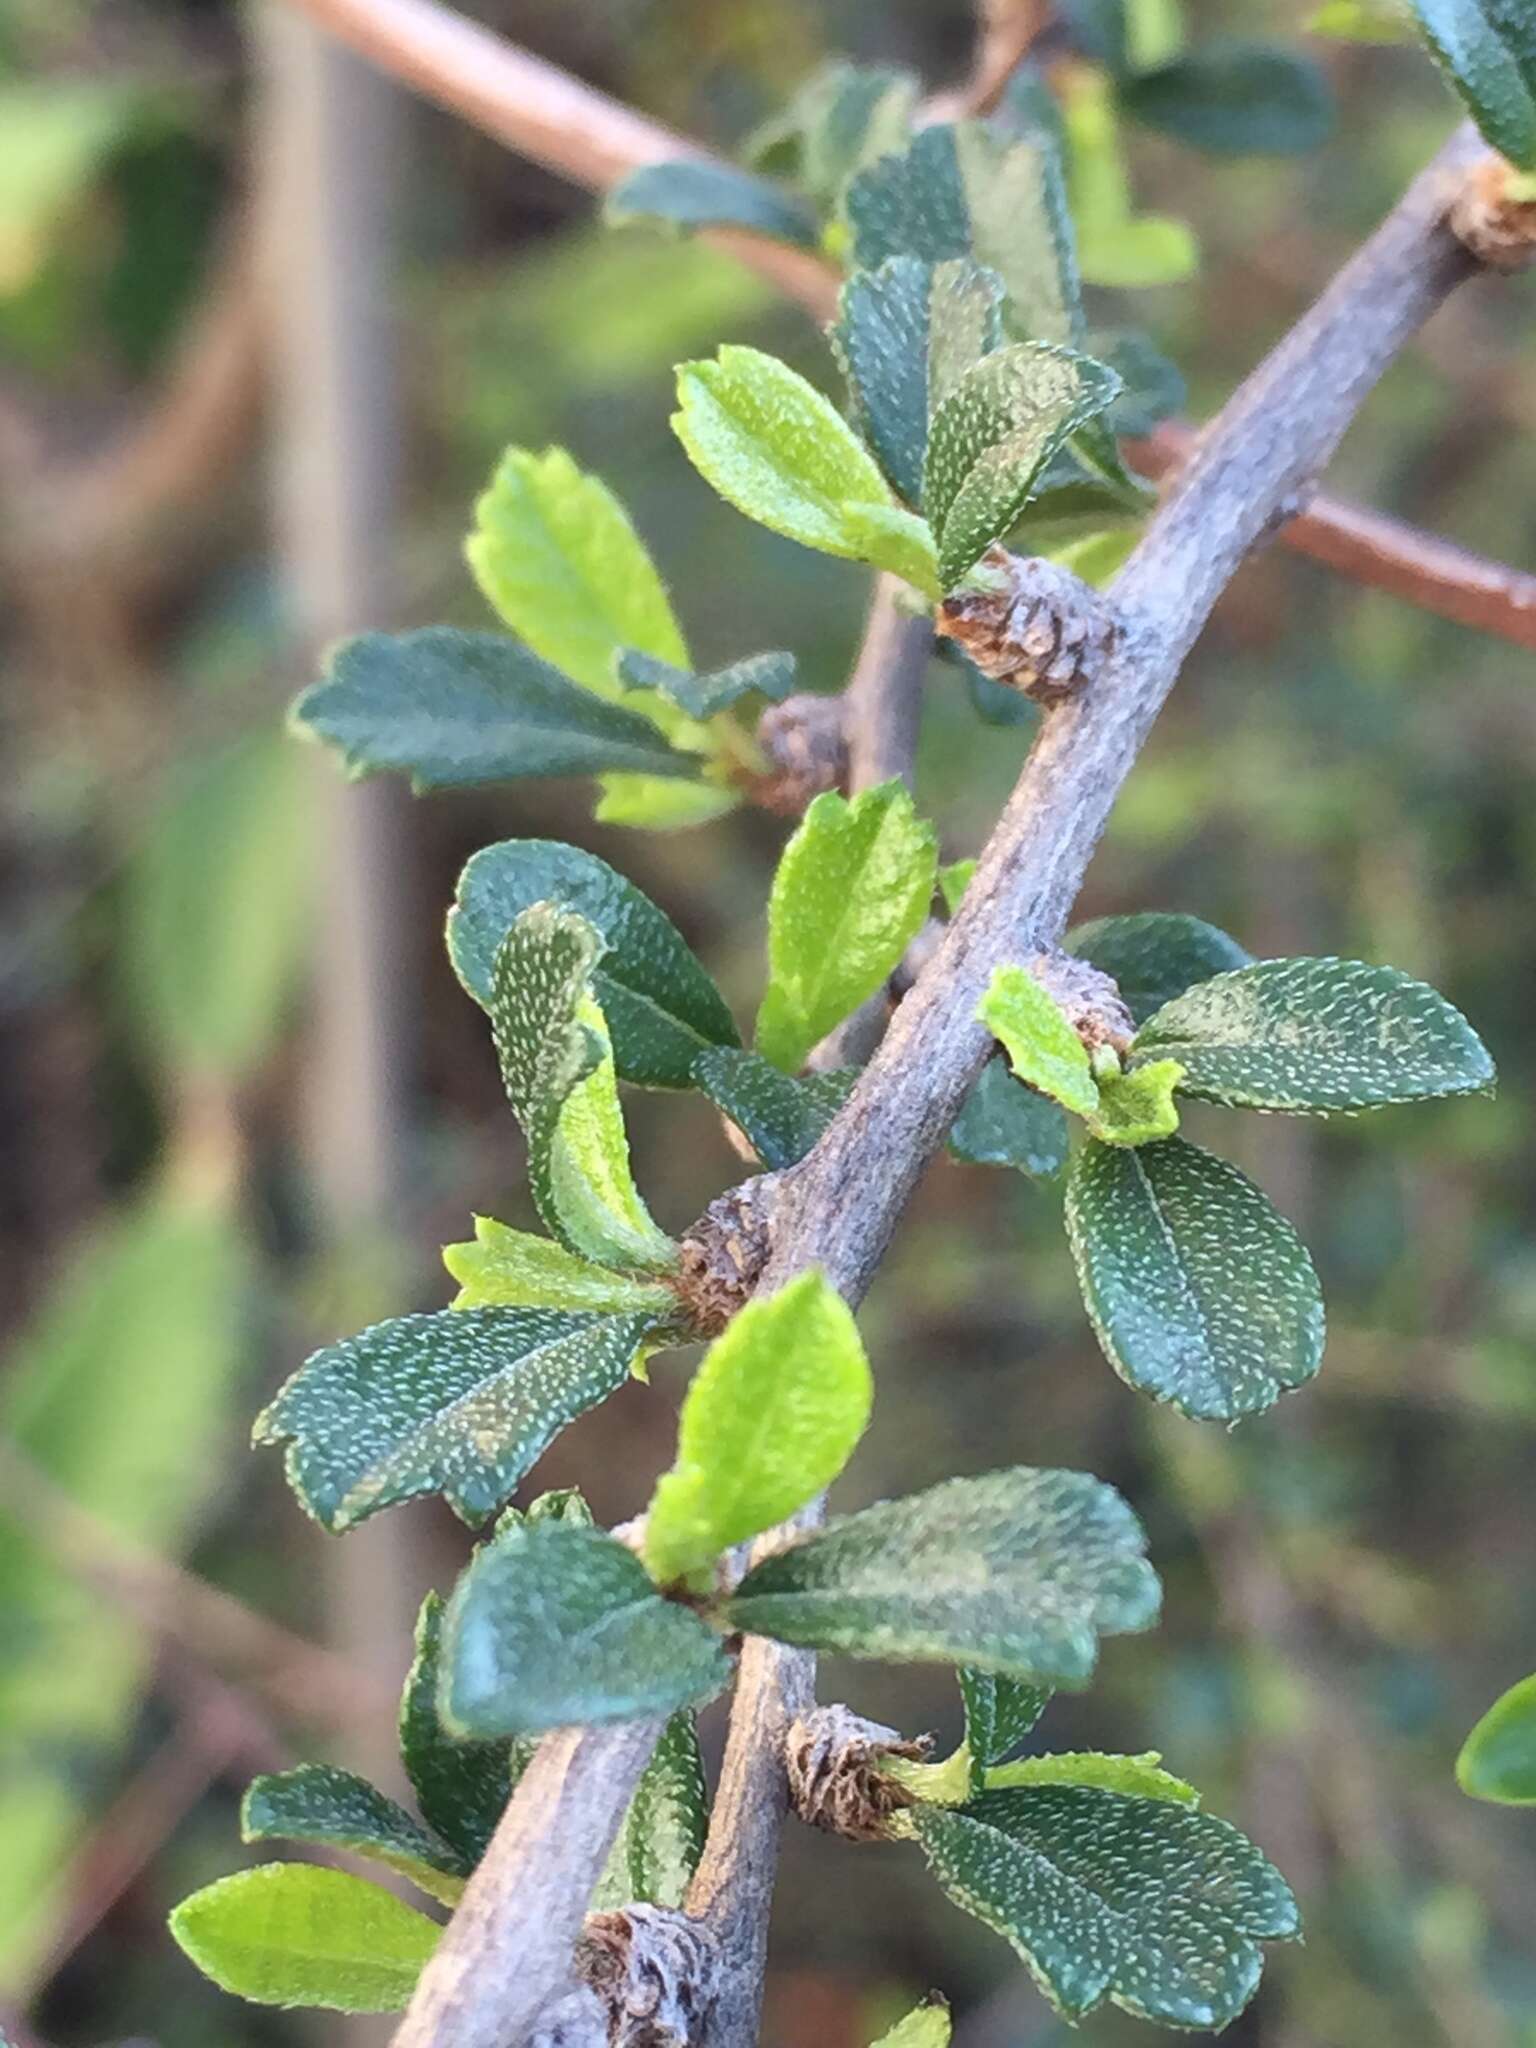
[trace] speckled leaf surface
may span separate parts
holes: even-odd
[[[971,1091],[951,1132],[949,1143],[952,1154],[964,1163],[1009,1167],[1034,1177],[1049,1178],[1060,1172],[1068,1151],[1067,1125],[1061,1107],[1014,1077],[1001,1057],[990,1059]]]
[[[720,1638],[687,1608],[661,1598],[635,1555],[599,1530],[548,1521],[506,1530],[473,1561],[454,1590],[445,1620],[440,1709],[446,1726],[461,1734],[481,1737],[536,1735],[558,1726],[638,1718],[700,1704],[723,1689],[731,1669]]]
[[[795,1164],[809,1152],[846,1099],[859,1075],[855,1068],[791,1077],[757,1053],[721,1048],[701,1054],[694,1063],[695,1080],[701,1091],[742,1130],[765,1167],[776,1170]]]
[[[546,902],[520,914],[497,952],[492,983],[491,1022],[507,1095],[527,1140],[530,1185],[539,1214],[569,1251],[601,1264],[644,1271],[667,1270],[675,1261],[675,1246],[654,1224],[633,1181],[606,1020],[591,993],[593,971],[604,945],[595,928],[582,917]]]
[[[370,634],[345,641],[335,650],[326,679],[300,695],[290,716],[295,728],[336,748],[353,777],[388,771],[408,773],[417,791],[466,787],[511,779],[590,775],[613,769],[677,778],[697,775],[698,759],[676,750],[653,723],[613,703],[604,703],[512,638],[433,626],[403,635]]]
[[[288,1480],[303,1507],[334,1534],[348,1529],[386,1506],[439,1491],[466,1521],[479,1521],[502,1504],[561,1428],[618,1390],[657,1318],[652,1314],[609,1316],[536,1309],[490,1308],[414,1315],[387,1321],[318,1352],[290,1379],[256,1422],[258,1443],[286,1443]]]
[[[1132,1386],[1196,1419],[1232,1421],[1261,1412],[1318,1372],[1326,1325],[1320,1288],[1306,1249],[1292,1227],[1237,1168],[1177,1137],[1133,1150],[1090,1142],[1073,1164],[1067,1188],[1066,1224],[1083,1298],[1100,1344],[1117,1372]]]
[[[1407,0],[1427,42],[1490,145],[1524,170],[1536,169],[1536,17],[1525,0]]]
[[[847,799],[831,791],[816,797],[786,846],[774,878],[768,912],[769,983],[757,1020],[757,1049],[776,1066],[792,1071],[814,1045],[885,983],[927,915],[935,887],[938,842],[933,827],[917,816],[908,790],[894,782]]]
[[[487,1217],[475,1217],[475,1241],[445,1246],[442,1254],[445,1268],[461,1287],[451,1306],[457,1310],[492,1307],[572,1309],[611,1314],[648,1313],[660,1321],[677,1312],[677,1295],[665,1285],[632,1278],[586,1262],[552,1240],[518,1231]]]
[[[618,1910],[637,1901],[676,1910],[680,1906],[703,1852],[708,1820],[708,1790],[692,1710],[671,1716],[642,1776],[588,1911]]]
[[[423,1817],[435,1832],[454,1847],[472,1870],[484,1853],[514,1787],[534,1754],[532,1741],[466,1741],[449,1735],[439,1713],[444,1602],[435,1591],[425,1597],[416,1625],[414,1658],[402,1693],[398,1720],[401,1759]]]
[[[190,1896],[170,1915],[170,1933],[197,1967],[223,1989],[252,2002],[286,2008],[308,2006],[355,2013],[396,2011],[406,2006],[421,1970],[440,1939],[441,1927],[378,1886],[344,1872],[303,1863],[270,1863],[226,1877]]]
[[[785,1520],[825,1489],[844,1467],[868,1422],[873,1393],[871,1372],[852,1313],[819,1269],[811,1269],[770,1296],[751,1299],[713,1342],[695,1374],[682,1407],[676,1462],[659,1480],[647,1514],[642,1555],[653,1576],[663,1585],[712,1568],[721,1552]]]
[[[695,160],[681,160],[641,166],[611,188],[604,206],[604,218],[615,227],[646,219],[684,231],[714,226],[739,228],[811,250],[818,246],[820,229],[815,212],[799,197],[768,180],[724,163]]]
[[[1099,1107],[1099,1092],[1085,1047],[1058,1004],[1026,968],[1014,965],[995,968],[988,990],[976,1012],[978,1020],[1000,1041],[1016,1079],[1047,1095],[1078,1116],[1092,1115]]]
[[[1159,1587],[1137,1519],[1115,1490],[1083,1473],[1019,1468],[951,1482],[843,1519],[753,1568],[729,1605],[730,1618],[743,1628],[799,1644],[892,1662],[950,1662],[1055,1687],[1081,1688],[1093,1673],[1099,1636],[1150,1627],[1159,1609]]]
[[[1098,1081],[1099,1101],[1096,1111],[1085,1119],[1090,1133],[1104,1143],[1125,1146],[1141,1146],[1167,1139],[1177,1131],[1180,1121],[1175,1095],[1183,1080],[1184,1068],[1175,1060],[1150,1060],[1129,1071],[1101,1076]]]
[[[1456,1763],[1456,1779],[1462,1790],[1470,1796],[1500,1804],[1525,1806],[1536,1805],[1536,1675],[1522,1680],[1502,1694],[1469,1734]]]
[[[796,656],[786,651],[772,651],[745,658],[716,671],[694,673],[656,660],[638,651],[628,650],[619,657],[618,675],[631,689],[659,691],[690,717],[703,721],[724,711],[749,694],[757,694],[777,703],[794,690],[797,670]]]
[[[241,1807],[241,1838],[247,1842],[289,1841],[345,1851],[381,1864],[407,1878],[432,1897],[451,1905],[458,1900],[471,1867],[460,1853],[362,1777],[330,1765],[305,1764],[284,1773],[260,1775],[248,1788]]]
[[[1091,962],[1114,979],[1137,1025],[1144,1023],[1155,1011],[1193,986],[1228,970],[1250,965],[1253,957],[1223,930],[1188,914],[1152,912],[1105,917],[1082,924],[1067,934],[1066,950]]]
[[[499,842],[474,855],[463,870],[447,925],[448,950],[461,983],[483,1007],[490,1008],[496,954],[518,916],[538,902],[551,902],[588,920],[604,944],[591,970],[591,988],[607,1022],[618,1076],[641,1086],[690,1087],[692,1060],[707,1045],[739,1045],[737,1029],[721,995],[670,919],[638,889],[597,856],[554,840],[528,839]]]
[[[993,353],[967,372],[940,405],[931,424],[924,469],[923,504],[938,544],[940,577],[946,589],[953,587],[993,541],[1003,537],[1023,512],[1047,463],[1081,427],[1112,404],[1121,387],[1117,374],[1106,366],[1068,349],[1039,343],[1019,343]]]
[[[1092,1788],[1063,1786],[986,1792],[958,1811],[929,1806],[913,1810],[914,1829],[937,1878],[953,1901],[1011,1943],[1059,2013],[1074,2020],[1107,2000],[1142,2018],[1186,2028],[1221,2028],[1242,2011],[1258,1985],[1263,1963],[1261,1940],[1293,1938],[1300,1930],[1296,1905],[1287,1885],[1258,1849],[1229,1824],[1192,1808]]]
[[[980,1789],[980,1774],[988,1767],[998,1764],[1028,1736],[1039,1721],[1051,1697],[1051,1688],[964,1667],[956,1672],[964,1705],[966,1746],[970,1756],[974,1789]]]
[[[1167,1003],[1142,1025],[1133,1044],[1133,1061],[1172,1056],[1184,1066],[1183,1093],[1236,1106],[1316,1114],[1345,1112],[1488,1090],[1495,1079],[1491,1058],[1465,1018],[1431,987],[1388,967],[1326,957],[1263,961],[1216,976]]]

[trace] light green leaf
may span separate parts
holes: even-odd
[[[1251,964],[1252,956],[1224,932],[1198,918],[1180,913],[1153,912],[1100,918],[1078,926],[1066,935],[1066,950],[1089,961],[1116,981],[1120,994],[1139,1026],[1163,1005],[1193,986],[1225,971]]]
[[[1056,1175],[1066,1161],[1068,1146],[1067,1126],[1060,1107],[1014,1077],[1001,1057],[990,1059],[970,1092],[951,1131],[949,1143],[953,1156],[965,1163],[1007,1167],[1041,1179]]]
[[[1092,1116],[1099,1108],[1099,1093],[1086,1048],[1060,1007],[1026,967],[1014,965],[995,969],[987,992],[977,1010],[977,1018],[1003,1045],[1016,1078],[1048,1095],[1079,1116]]]
[[[526,1308],[483,1308],[415,1315],[387,1321],[317,1353],[289,1380],[255,1423],[257,1443],[287,1443],[286,1475],[301,1504],[328,1530],[338,1534],[386,1506],[439,1490],[465,1521],[479,1521],[502,1504],[561,1428],[620,1388],[659,1319],[655,1311],[613,1316]]]
[[[873,2048],[947,2048],[952,2038],[952,2029],[948,2005],[938,1994],[933,1994],[873,2044]]]
[[[1085,1120],[1090,1133],[1103,1143],[1132,1147],[1150,1144],[1171,1137],[1179,1127],[1179,1112],[1174,1096],[1184,1077],[1184,1068],[1175,1060],[1158,1060],[1145,1063],[1131,1071],[1098,1076],[1099,1108]]]
[[[662,1318],[677,1311],[677,1295],[665,1285],[637,1280],[585,1261],[553,1241],[512,1229],[490,1217],[475,1217],[475,1241],[443,1247],[443,1264],[461,1288],[451,1306],[457,1310],[492,1307],[568,1308],[605,1313],[649,1312]]]
[[[769,903],[769,981],[757,1022],[757,1049],[778,1067],[793,1070],[816,1043],[885,983],[927,915],[935,886],[937,843],[933,827],[917,816],[909,792],[895,781],[849,800],[829,791],[814,799],[780,859]]]
[[[885,1503],[836,1522],[754,1567],[726,1608],[735,1626],[797,1644],[892,1662],[951,1662],[1055,1687],[1081,1688],[1093,1673],[1099,1635],[1146,1629],[1156,1617],[1160,1593],[1139,1523],[1115,1490],[1082,1473],[1016,1468],[968,1479],[955,1479],[902,1501]]]
[[[1523,170],[1536,170],[1536,20],[1525,0],[1407,0],[1431,50],[1490,145]]]
[[[1074,1162],[1068,1181],[1066,1223],[1084,1301],[1101,1345],[1114,1368],[1129,1384],[1197,1419],[1232,1421],[1267,1410],[1279,1396],[1313,1378],[1321,1361],[1325,1331],[1322,1294],[1305,1247],[1289,1224],[1236,1168],[1177,1137],[1133,1149],[1090,1142]]]
[[[599,798],[592,814],[595,822],[661,832],[683,830],[714,821],[739,807],[742,799],[737,791],[712,781],[691,782],[648,775],[615,773],[599,776]]]
[[[1409,0],[1327,0],[1302,24],[1307,32],[1343,40],[1373,42],[1388,44],[1409,43],[1414,40],[1414,25],[1408,11]]]
[[[698,1055],[694,1070],[699,1089],[742,1130],[765,1167],[775,1170],[794,1165],[810,1151],[847,1097],[858,1077],[858,1070],[849,1068],[791,1078],[757,1053],[721,1048]]]
[[[257,1777],[248,1789],[241,1808],[241,1838],[247,1842],[289,1841],[345,1851],[381,1864],[407,1878],[432,1897],[450,1906],[458,1901],[472,1866],[451,1846],[364,1779],[348,1771],[324,1764],[304,1764],[290,1771]]]
[[[560,1726],[640,1718],[701,1704],[724,1688],[731,1670],[721,1639],[687,1608],[659,1596],[640,1562],[628,1549],[598,1530],[547,1521],[508,1529],[476,1557],[455,1588],[445,1622],[441,1712],[448,1728],[469,1736],[535,1735]]]
[[[1067,82],[1061,99],[1068,140],[1068,184],[1083,276],[1087,282],[1108,287],[1134,288],[1182,281],[1198,268],[1198,246],[1184,222],[1155,216],[1134,216],[1111,83],[1102,73],[1080,66]]]
[[[843,1468],[867,1425],[874,1388],[853,1315],[819,1270],[813,1268],[770,1297],[750,1300],[709,1348],[692,1381],[681,1412],[677,1461],[659,1481],[646,1518],[643,1558],[657,1583],[670,1584],[710,1570],[721,1552],[789,1518],[828,1486]]]
[[[944,865],[938,871],[937,884],[949,916],[954,917],[978,865],[976,858],[964,858]]]
[[[56,75],[6,78],[0,84],[0,130],[7,140],[0,178],[0,298],[20,295],[38,280],[70,211],[83,200],[144,109],[145,84],[130,75]]]
[[[703,1852],[708,1820],[708,1795],[693,1711],[686,1709],[670,1717],[631,1802],[605,1870],[590,1903],[589,1912],[618,1910],[635,1903],[649,1903],[673,1910],[680,1907]]]
[[[800,198],[767,180],[723,163],[686,159],[646,165],[630,173],[611,189],[604,204],[604,217],[613,227],[646,220],[685,231],[708,227],[735,227],[812,250],[818,246],[820,231],[816,215]]]
[[[1155,1751],[1127,1757],[1088,1751],[1037,1756],[989,1768],[984,1772],[984,1789],[995,1790],[1051,1785],[1083,1785],[1128,1796],[1190,1806],[1200,1805],[1200,1794],[1192,1785],[1161,1768],[1161,1755]]]
[[[1456,1762],[1457,1784],[1470,1796],[1500,1804],[1525,1806],[1536,1804],[1536,1675],[1522,1680],[1502,1694],[1468,1735]]]
[[[422,1814],[431,1828],[457,1850],[471,1869],[481,1860],[512,1792],[533,1754],[533,1742],[457,1740],[444,1728],[439,1711],[444,1603],[436,1592],[428,1592],[419,1614],[415,1632],[415,1654],[400,1701],[399,1736],[401,1759]]]
[[[1490,1090],[1495,1078],[1491,1058],[1465,1018],[1434,989],[1391,968],[1329,958],[1262,961],[1218,975],[1166,1003],[1140,1028],[1132,1048],[1133,1062],[1170,1056],[1184,1065],[1183,1093],[1236,1106],[1314,1114],[1351,1113],[1388,1105]]]
[[[194,1893],[171,1913],[171,1935],[198,1968],[221,1988],[255,2003],[283,2007],[310,2006],[355,2013],[396,2011],[404,2007],[441,1934],[439,1926],[376,1885],[340,1871],[299,1863],[275,1863],[240,1872]]]
[[[676,1261],[676,1247],[654,1224],[633,1182],[604,1016],[591,995],[592,971],[604,948],[598,932],[583,917],[546,902],[535,904],[517,918],[496,955],[491,1006],[493,1030],[508,1096],[528,1142],[530,1186],[542,1219],[572,1253],[601,1264],[644,1271],[668,1270]]]

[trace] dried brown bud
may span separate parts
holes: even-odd
[[[1107,601],[1071,572],[1041,558],[1017,556],[995,544],[983,559],[975,583],[952,593],[939,607],[935,630],[956,640],[984,675],[1047,703],[1076,691],[1103,662],[1119,631],[1119,618]]]
[[[718,1335],[750,1297],[767,1264],[771,1246],[771,1222],[780,1176],[766,1173],[749,1180],[717,1197],[682,1239],[678,1268],[672,1283],[695,1331],[704,1338]]]
[[[702,1924],[678,1912],[637,1903],[621,1911],[595,1914],[587,1918],[576,1958],[578,1974],[607,2011],[609,2048],[694,2048],[702,2039],[719,1972],[719,1957],[714,1938]]]
[[[881,1759],[891,1756],[922,1762],[931,1745],[927,1739],[906,1740],[896,1731],[862,1719],[844,1705],[820,1706],[793,1723],[786,1738],[785,1758],[792,1808],[804,1823],[859,1842],[890,1838],[890,1815],[914,1803],[910,1793],[879,1771]]]
[[[842,787],[847,781],[848,758],[843,697],[798,693],[765,710],[757,727],[757,740],[770,764],[770,773],[752,785],[752,799],[762,807],[790,816],[798,816],[816,795]]]
[[[1030,973],[1062,1011],[1087,1049],[1108,1045],[1121,1055],[1129,1048],[1136,1026],[1113,978],[1084,959],[1062,952],[1037,954],[1028,964]]]
[[[1536,187],[1528,174],[1522,174],[1502,156],[1490,153],[1473,164],[1451,205],[1447,219],[1454,235],[1485,265],[1503,271],[1518,271],[1536,260]]]

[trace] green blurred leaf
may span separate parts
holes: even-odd
[[[608,191],[603,216],[614,227],[645,220],[682,230],[716,227],[739,228],[808,249],[819,247],[820,227],[815,212],[794,194],[766,180],[724,163],[686,159],[641,166]]]
[[[255,2003],[282,2007],[309,2006],[354,2013],[395,2011],[404,2007],[442,1932],[439,1926],[380,1887],[343,1872],[301,1863],[274,1863],[236,1873],[193,1894],[174,1910],[169,1923],[172,1936],[197,1967],[221,1988]]]
[[[1198,248],[1188,227],[1180,221],[1156,216],[1136,216],[1120,138],[1113,88],[1103,75],[1081,67],[1072,74],[1062,98],[1069,147],[1067,180],[1083,278],[1089,283],[1106,287],[1135,288],[1182,282],[1198,268]]]
[[[1090,1142],[1074,1162],[1068,1181],[1066,1222],[1083,1298],[1100,1343],[1115,1370],[1131,1385],[1193,1418],[1233,1421],[1269,1408],[1280,1395],[1314,1377],[1321,1360],[1325,1335],[1322,1296],[1307,1250],[1290,1225],[1236,1168],[1177,1137],[1133,1149]]]
[[[821,1039],[885,983],[928,914],[937,878],[937,840],[933,827],[917,816],[909,791],[894,781],[848,800],[831,791],[815,797],[785,848],[774,877],[768,912],[769,981],[757,1019],[757,1049],[776,1066],[792,1071]]]
[[[1520,1806],[1536,1804],[1536,1675],[1521,1681],[1503,1693],[1468,1735],[1456,1762],[1456,1779],[1462,1790],[1473,1797],[1494,1803]]]
[[[786,108],[748,138],[744,150],[750,162],[792,178],[827,212],[837,206],[848,180],[863,166],[905,145],[919,97],[919,82],[912,72],[893,67],[857,66],[839,61],[826,65],[797,90]]]
[[[721,1048],[699,1054],[693,1069],[699,1089],[743,1131],[764,1166],[774,1171],[795,1164],[810,1151],[845,1100],[859,1075],[855,1068],[790,1077],[757,1053]]]
[[[987,1769],[983,1789],[1000,1790],[1051,1785],[1082,1785],[1137,1798],[1187,1806],[1199,1806],[1201,1794],[1191,1785],[1161,1767],[1161,1757],[1156,1751],[1133,1756],[1086,1752],[1068,1752],[1032,1757]]]
[[[1084,1044],[1058,1004],[1026,967],[1006,966],[995,969],[987,992],[977,1010],[977,1018],[1002,1044],[1016,1078],[1049,1096],[1079,1116],[1092,1116],[1099,1108],[1099,1091]]]
[[[84,197],[139,116],[144,91],[138,81],[99,77],[45,77],[0,80],[0,131],[6,142],[0,157],[0,298],[19,294],[35,280],[69,211]]]
[[[708,1820],[708,1795],[693,1713],[686,1709],[670,1717],[628,1809],[613,1850],[588,1908],[592,1912],[618,1910],[637,1902],[678,1910],[703,1854]]]
[[[1414,42],[1415,25],[1409,12],[1409,0],[1326,0],[1303,25],[1308,32],[1340,39],[1392,44]]]
[[[1251,964],[1252,956],[1226,933],[1200,919],[1185,914],[1156,912],[1106,917],[1087,922],[1067,933],[1066,950],[1087,960],[1114,979],[1135,1022],[1140,1025],[1165,1004],[1195,985],[1227,970]]]
[[[1086,1119],[1088,1131],[1104,1144],[1132,1147],[1147,1145],[1171,1137],[1179,1127],[1180,1117],[1174,1094],[1183,1082],[1184,1070],[1176,1060],[1160,1060],[1147,1062],[1131,1071],[1099,1076],[1099,1102],[1096,1111]]]
[[[666,1585],[710,1571],[723,1551],[784,1521],[827,1488],[842,1470],[867,1425],[873,1393],[870,1371],[853,1315],[820,1271],[813,1268],[774,1294],[749,1301],[712,1343],[690,1385],[681,1413],[676,1463],[658,1481],[646,1518],[642,1557],[655,1580]]]
[[[731,1669],[720,1638],[687,1608],[661,1598],[635,1555],[599,1530],[546,1522],[508,1530],[479,1554],[457,1584],[446,1617],[441,1709],[446,1725],[465,1735],[530,1735],[555,1727],[639,1718],[700,1704],[723,1689]]]
[[[595,822],[661,832],[687,829],[714,821],[740,806],[740,793],[715,781],[690,782],[648,775],[613,773],[599,776],[599,799],[592,812]]]
[[[1125,81],[1120,90],[1121,105],[1134,119],[1207,152],[1236,155],[1305,153],[1320,146],[1332,131],[1334,102],[1325,77],[1316,65],[1279,45],[1228,38],[1208,40],[1173,62]]]
[[[777,703],[790,694],[796,683],[796,658],[789,652],[770,652],[749,657],[713,672],[696,674],[630,649],[619,657],[618,677],[631,688],[657,690],[690,716],[703,721],[733,706],[746,695],[757,693]]]
[[[443,1264],[462,1289],[451,1305],[456,1310],[492,1307],[567,1308],[606,1313],[648,1312],[664,1317],[678,1305],[675,1293],[663,1284],[642,1282],[581,1259],[553,1241],[509,1228],[490,1217],[475,1217],[475,1242],[444,1246]]]
[[[431,1896],[450,1906],[458,1901],[472,1866],[453,1848],[362,1777],[330,1765],[306,1763],[283,1773],[258,1776],[246,1791],[241,1810],[241,1838],[247,1842],[289,1841],[348,1852],[381,1864],[406,1877]]]
[[[940,867],[937,874],[937,885],[948,913],[952,918],[957,912],[965,892],[974,876],[978,863],[975,858],[963,858]]]
[[[415,1632],[415,1655],[401,1696],[399,1725],[401,1759],[425,1821],[474,1868],[484,1854],[510,1796],[532,1756],[533,1742],[469,1741],[452,1736],[443,1726],[438,1705],[442,1676],[443,1601],[436,1592],[428,1592],[419,1614]]]
[[[1092,1675],[1099,1635],[1141,1630],[1156,1618],[1160,1592],[1137,1520],[1115,1490],[1082,1473],[1017,1468],[950,1482],[840,1520],[754,1567],[726,1607],[731,1621],[742,1628],[802,1645],[893,1662],[951,1662],[1058,1687],[1081,1688]]]
[[[875,2042],[872,2048],[947,2048],[952,2038],[952,2029],[948,2005],[938,1994],[933,1994]]]
[[[966,1163],[1012,1168],[1037,1178],[1050,1178],[1059,1172],[1067,1157],[1068,1135],[1065,1119],[1059,1106],[1012,1076],[1003,1060],[995,1058],[988,1061],[951,1130],[949,1145],[955,1157]]]
[[[1407,0],[1426,40],[1487,142],[1523,170],[1536,170],[1536,17],[1524,0]]]

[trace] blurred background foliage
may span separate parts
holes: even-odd
[[[456,988],[437,935],[461,861],[497,836],[570,836],[622,867],[672,913],[744,1010],[759,988],[764,891],[784,826],[750,814],[670,838],[593,827],[587,790],[559,784],[430,801],[402,818],[400,1071],[406,1170],[385,1231],[326,1235],[306,1168],[314,1105],[307,967],[346,908],[327,887],[324,820],[359,797],[280,731],[296,663],[269,505],[263,302],[251,256],[257,94],[241,10],[223,0],[0,0],[0,1336],[0,2024],[17,2042],[228,2048],[320,2038],[310,2021],[239,2008],[198,1979],[163,1933],[168,1905],[230,1864],[244,1780],[283,1759],[378,1752],[410,1648],[380,1587],[373,1655],[326,1656],[332,1552],[243,1437],[262,1396],[312,1342],[447,1295],[433,1253],[477,1209],[528,1221],[518,1148],[480,1016]],[[1271,551],[1239,577],[1138,768],[1092,875],[1083,913],[1178,907],[1225,925],[1251,949],[1380,957],[1436,982],[1473,1017],[1500,1062],[1501,1097],[1327,1128],[1238,1118],[1220,1136],[1302,1227],[1322,1268],[1333,1326],[1321,1380],[1233,1437],[1151,1411],[1111,1378],[1082,1320],[1051,1187],[943,1163],[930,1174],[868,1304],[880,1399],[843,1505],[1013,1460],[1086,1466],[1119,1482],[1148,1521],[1169,1594],[1161,1631],[1111,1649],[1095,1692],[1050,1709],[1051,1746],[1158,1747],[1273,1854],[1304,1898],[1307,1946],[1280,1952],[1233,2039],[1270,2048],[1511,2048],[1536,2041],[1536,1830],[1527,1818],[1469,1806],[1450,1778],[1458,1739],[1493,1694],[1536,1662],[1536,1260],[1530,1045],[1536,700],[1528,658]],[[701,246],[597,226],[592,202],[443,116],[409,109],[388,313],[405,372],[395,431],[404,505],[376,538],[392,624],[483,620],[458,552],[470,502],[506,441],[561,442],[618,488],[676,588],[701,663],[789,643],[814,687],[838,686],[867,599],[861,571],[801,552],[720,509],[668,433],[671,364],[727,338],[771,348],[830,385],[830,355],[799,314]],[[1451,103],[1413,51],[1313,42],[1340,106],[1330,140],[1308,157],[1204,157],[1141,128],[1127,134],[1138,209],[1190,225],[1199,268],[1180,284],[1098,300],[1095,318],[1140,321],[1184,370],[1201,418],[1284,327],[1449,127]],[[478,16],[674,125],[728,147],[831,51],[914,65],[935,86],[964,72],[973,31],[966,0],[479,0]],[[911,1855],[794,1835],[780,1894],[766,2036],[771,2048],[857,2048],[909,1994],[938,1983],[955,1998],[960,2048],[1040,2048],[1060,2032],[1001,1946],[945,1906]],[[1530,285],[1464,291],[1388,379],[1335,465],[1333,486],[1523,565],[1536,542]],[[954,669],[934,666],[918,787],[952,857],[976,850],[1016,771],[1028,734],[981,723]],[[671,1447],[677,1360],[563,1437],[536,1479],[586,1484],[605,1519],[631,1514]],[[666,1225],[683,1226],[738,1169],[703,1101],[639,1097],[632,1118],[641,1181]],[[943,1674],[831,1670],[822,1689],[900,1726],[955,1732],[958,1704]],[[439,1507],[400,1516],[412,1586],[449,1580],[468,1540]],[[1307,4],[1189,0],[1194,28],[1301,35]],[[1145,2031],[1111,2016],[1076,2037],[1105,2048]]]

